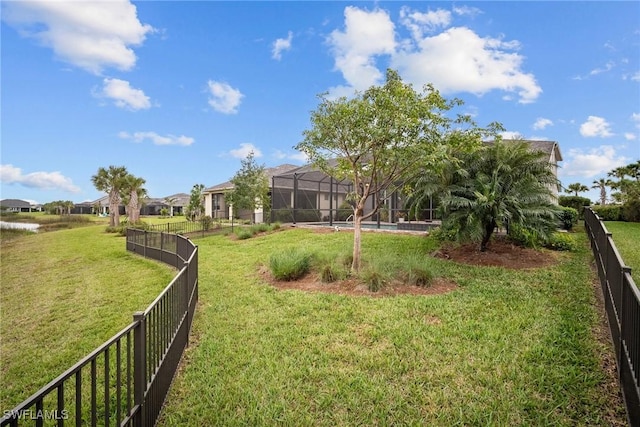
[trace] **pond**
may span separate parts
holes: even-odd
[[[27,230],[35,232],[37,232],[37,230],[40,226],[40,224],[32,223],[26,223],[10,222],[0,221],[0,228],[7,229],[16,229]]]

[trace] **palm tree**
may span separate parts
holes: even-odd
[[[175,202],[176,204],[177,198],[175,197],[166,197],[164,200],[165,203],[169,205],[170,209],[170,217],[173,217],[173,209]]]
[[[580,183],[571,183],[573,184],[569,184],[565,189],[565,192],[571,194],[575,196],[579,196],[579,193],[589,191],[589,187]]]
[[[503,227],[518,226],[542,237],[546,237],[555,229],[558,209],[552,202],[553,198],[551,187],[557,184],[557,179],[549,166],[548,160],[544,154],[530,150],[528,144],[522,141],[497,142],[477,152],[462,155],[460,165],[455,173],[449,176],[452,182],[445,190],[441,202],[441,208],[445,217],[444,227],[454,230],[459,240],[480,241],[480,250],[485,251],[496,228]]]
[[[611,183],[611,181],[603,178],[600,178],[602,179],[592,181],[594,182],[591,188],[598,189],[600,190],[600,205],[604,206],[606,203],[607,194],[606,189]]]
[[[143,187],[146,182],[143,178],[137,177],[131,174],[127,174],[124,181],[121,191],[122,191],[121,198],[127,206],[127,210],[129,218],[129,222],[133,224],[139,221],[140,213],[140,201],[147,195],[146,191]]]
[[[99,168],[97,173],[91,179],[94,186],[97,190],[107,192],[109,196],[109,225],[112,227],[119,225],[119,206],[121,199],[120,195],[122,186],[128,173],[124,166],[117,167],[115,166],[109,166],[108,170],[104,168]]]

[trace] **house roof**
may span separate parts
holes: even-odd
[[[4,200],[0,200],[0,206],[4,207],[5,208],[30,208],[31,204],[28,202],[23,200],[17,199],[2,199]]]
[[[521,140],[524,142],[528,143],[533,151],[540,151],[546,154],[551,158],[552,153],[555,153],[555,158],[556,162],[563,160],[559,147],[558,143],[556,141],[542,140]],[[516,140],[504,139],[503,142],[520,141]],[[488,141],[485,143],[492,143],[495,141]]]
[[[290,164],[283,164],[278,166],[264,169],[264,173],[269,181],[275,176],[279,176],[288,172],[295,169],[299,168],[298,166]],[[215,185],[204,190],[205,193],[210,193],[221,192],[225,190],[229,190],[234,188],[234,185],[229,181],[225,181],[225,182]]]

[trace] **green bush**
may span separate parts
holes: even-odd
[[[310,253],[294,249],[274,254],[270,257],[270,269],[273,276],[278,280],[292,281],[300,278],[309,272],[311,266],[312,256]]]
[[[625,221],[634,222],[640,222],[640,199],[633,199],[628,201],[624,204],[622,209],[623,217]]]
[[[414,261],[408,263],[404,270],[404,281],[408,284],[414,286],[425,287],[429,287],[433,280],[433,275],[431,271],[426,267],[418,262]]]
[[[251,238],[254,234],[252,230],[248,228],[242,227],[237,227],[234,231],[235,234],[238,240],[245,240]]]
[[[347,277],[347,271],[343,266],[338,264],[334,262],[324,262],[320,267],[319,272],[320,280],[324,283],[331,283],[336,281],[341,280]]]
[[[515,225],[511,225],[509,228],[508,238],[513,242],[518,245],[529,248],[536,248],[540,247],[543,243],[540,235],[534,231],[525,227]]]
[[[591,208],[598,216],[601,220],[606,221],[619,221],[623,220],[623,213],[621,205],[598,205]]]
[[[574,208],[570,207],[562,206],[559,214],[559,218],[561,223],[562,228],[566,230],[571,230],[578,220],[578,211]]]
[[[334,215],[334,220],[337,221],[346,221],[352,214],[353,216],[353,209],[352,205],[345,201],[338,208]]]
[[[559,196],[558,200],[559,206],[569,207],[573,208],[577,210],[579,219],[583,219],[584,206],[591,206],[591,200],[587,198],[578,196]]]
[[[360,273],[360,278],[371,292],[377,292],[383,289],[386,285],[389,279],[387,274],[380,269],[379,267],[375,266],[369,266]]]
[[[546,248],[558,251],[577,251],[578,247],[577,243],[573,235],[568,233],[559,233],[557,232],[552,234],[548,240],[544,245]]]

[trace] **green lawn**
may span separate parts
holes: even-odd
[[[298,229],[236,242],[221,236],[197,240],[200,250],[200,301],[194,325],[192,345],[187,351],[186,361],[173,386],[160,425],[344,426],[359,425],[525,425],[530,426],[625,425],[624,410],[614,396],[618,393],[602,369],[602,353],[612,354],[609,346],[596,341],[592,333],[597,321],[585,235],[578,235],[582,248],[577,254],[561,254],[556,267],[516,272],[498,268],[475,268],[429,257],[436,244],[425,237],[367,233],[363,236],[364,258],[385,253],[395,258],[420,254],[436,275],[454,279],[462,288],[445,296],[370,298],[276,290],[261,280],[257,272],[273,253],[294,247],[338,257],[348,251],[353,236],[349,233],[318,234]]]
[[[612,237],[619,252],[625,264],[632,268],[632,276],[636,285],[640,286],[640,245],[637,243],[640,242],[640,223],[620,222],[612,222],[610,221],[605,223],[607,230],[612,233]]]
[[[239,241],[219,235],[195,240],[200,249],[200,299],[191,340],[159,425],[345,426],[358,425],[525,425],[530,426],[625,425],[624,410],[617,399],[616,383],[602,370],[604,354],[611,356],[611,348],[594,337],[598,321],[585,235],[578,234],[582,249],[577,254],[560,253],[558,266],[518,272],[497,268],[468,267],[429,257],[437,243],[426,237],[369,233],[363,235],[364,260],[420,256],[435,275],[456,280],[461,289],[445,295],[371,298],[276,290],[261,280],[258,269],[268,263],[270,255],[291,248],[303,248],[328,258],[348,254],[353,236],[349,232],[318,234],[310,230],[292,229]],[[3,240],[0,296],[1,410],[10,409],[130,322],[133,312],[147,306],[176,273],[163,265],[125,252],[124,239],[103,232],[105,226],[91,226]]]
[[[10,239],[2,239],[0,248],[2,256],[0,290],[0,409],[7,410],[18,404],[131,322],[134,311],[146,308],[175,275],[175,271],[167,266],[126,252],[124,238],[104,233],[104,224],[59,231],[39,233]]]

